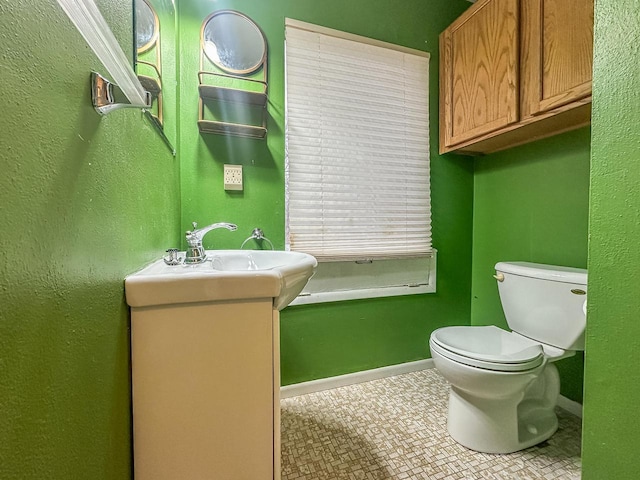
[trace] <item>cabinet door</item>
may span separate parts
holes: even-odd
[[[567,104],[581,100],[591,95],[593,43],[593,0],[522,0],[522,44],[521,49],[523,86],[522,84],[522,118],[542,113]]]
[[[213,479],[228,480],[246,479],[272,480],[279,467],[274,465],[274,457],[275,399],[279,398],[274,389],[273,353],[272,298],[238,301],[183,304],[139,308],[132,311],[132,365],[133,401],[134,479],[139,480]]]
[[[518,38],[519,0],[481,0],[469,9],[440,35],[441,67],[440,71],[441,113],[441,149],[491,132],[518,121],[519,90],[518,69]]]

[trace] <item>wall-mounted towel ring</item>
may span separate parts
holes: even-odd
[[[263,232],[262,229],[258,228],[254,228],[252,232],[252,235],[245,240],[242,244],[240,248],[240,249],[244,249],[243,248],[248,241],[253,239],[259,242],[260,246],[264,240],[265,241],[266,241],[270,247],[271,250],[274,250],[274,247],[272,243],[269,239],[265,237]]]

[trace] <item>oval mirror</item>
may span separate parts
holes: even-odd
[[[143,53],[153,47],[158,37],[159,27],[158,18],[155,12],[147,2],[146,0],[135,0],[136,43],[137,53]]]
[[[212,14],[204,23],[202,29],[203,50],[209,60],[215,65],[228,73],[241,74],[249,74],[259,69],[262,65],[266,56],[266,44],[263,34],[257,25],[246,16],[238,12],[225,10]]]

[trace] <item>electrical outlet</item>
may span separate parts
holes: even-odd
[[[242,165],[234,165],[224,164],[224,189],[234,191],[243,191]]]

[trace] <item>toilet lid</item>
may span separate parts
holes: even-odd
[[[464,364],[497,371],[521,371],[534,368],[542,364],[544,360],[544,351],[541,344],[517,334],[503,330],[494,326],[462,326],[460,327],[446,327],[435,330],[431,335],[431,346],[442,355]]]

